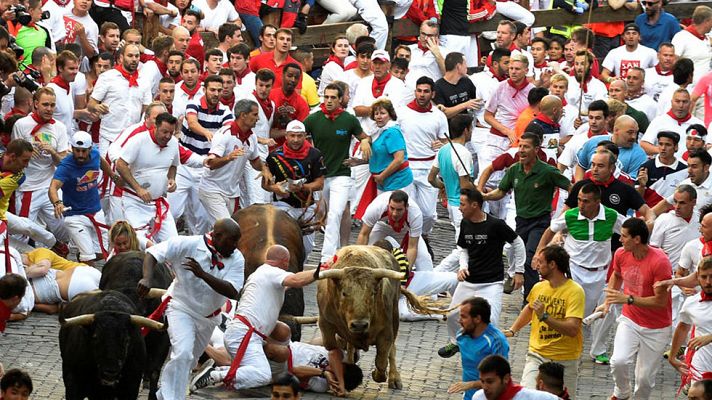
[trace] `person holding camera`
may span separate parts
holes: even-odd
[[[16,21],[22,24],[15,36],[17,45],[24,49],[23,55],[24,59],[29,59],[33,53],[34,49],[38,47],[42,47],[53,48],[51,38],[48,30],[37,23],[49,17],[49,13],[42,11],[42,0],[29,0],[27,10],[23,10],[24,6],[19,4],[14,6],[16,14]]]

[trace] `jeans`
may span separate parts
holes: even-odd
[[[261,47],[261,41],[259,37],[260,35],[260,31],[263,25],[262,21],[259,16],[249,14],[245,13],[239,13],[240,18],[244,24],[252,39],[254,43],[255,48]]]

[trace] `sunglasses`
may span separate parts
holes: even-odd
[[[656,2],[650,1],[645,1],[641,2],[643,5],[648,6],[648,7],[657,5],[660,2],[654,1]]]

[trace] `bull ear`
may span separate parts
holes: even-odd
[[[150,329],[161,331],[165,328],[164,324],[150,319],[142,316],[135,315],[131,315],[130,318],[131,323],[139,327],[144,327]]]
[[[65,319],[61,322],[62,326],[66,327],[77,326],[83,326],[90,325],[94,322],[95,314],[85,314]]]
[[[397,271],[386,269],[376,269],[373,271],[373,275],[375,279],[383,279],[381,278],[394,279],[401,280],[405,278],[405,274]]]
[[[329,269],[331,270],[320,271],[318,278],[319,280],[326,279],[333,279],[338,280],[343,278],[344,274],[344,269]]]

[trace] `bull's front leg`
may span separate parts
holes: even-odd
[[[389,363],[388,384],[389,388],[396,389],[402,389],[403,387],[398,369],[397,370],[396,357],[396,345],[394,341],[390,348],[389,355]]]
[[[380,336],[376,344],[376,348],[377,352],[375,362],[376,369],[372,373],[372,377],[375,382],[381,383],[386,381],[386,370],[388,366],[390,351],[391,346],[392,348],[392,341],[385,340]]]

